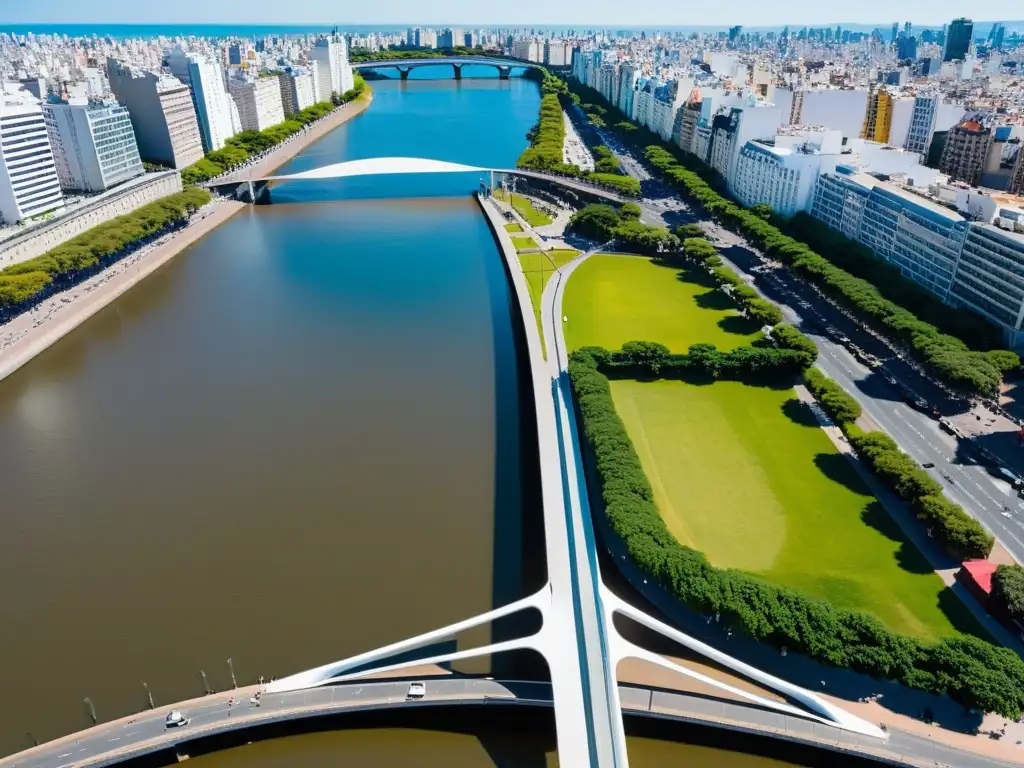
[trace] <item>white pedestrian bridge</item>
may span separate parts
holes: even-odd
[[[266,202],[269,198],[268,192],[271,185],[283,182],[313,181],[367,176],[474,173],[488,175],[489,187],[493,190],[497,177],[516,177],[555,186],[570,193],[584,202],[622,203],[627,199],[613,190],[577,178],[524,169],[490,168],[425,158],[395,156],[358,159],[330,164],[305,171],[261,177],[239,178],[207,184],[207,188],[219,194],[252,203]]]

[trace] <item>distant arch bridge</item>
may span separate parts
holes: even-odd
[[[274,183],[346,178],[364,176],[439,173],[469,173],[488,174],[490,187],[494,189],[496,177],[509,176],[523,179],[536,186],[552,188],[583,202],[623,203],[626,198],[605,188],[577,179],[523,169],[495,169],[423,158],[401,157],[380,157],[355,160],[332,164],[296,173],[255,178],[216,182],[205,185],[213,192],[245,202],[262,204],[270,202],[269,188]]]
[[[442,57],[432,57],[355,62],[351,64],[353,70],[373,70],[389,68],[398,70],[402,80],[407,80],[410,70],[422,67],[444,65],[453,67],[455,80],[462,80],[462,67],[466,65],[476,65],[491,66],[497,69],[501,79],[509,79],[512,68],[526,68],[543,70],[544,66],[538,63],[499,57],[471,56],[444,56]]]

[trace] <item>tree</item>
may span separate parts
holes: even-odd
[[[638,204],[631,202],[626,202],[621,205],[619,209],[619,215],[621,220],[639,220],[642,213],[642,210]]]
[[[669,348],[659,343],[646,341],[632,341],[624,343],[617,359],[626,364],[648,368],[654,374],[659,374],[670,354]]]
[[[682,239],[695,238],[702,238],[706,236],[700,224],[693,223],[678,226],[672,232]]]

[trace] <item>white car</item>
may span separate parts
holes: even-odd
[[[170,728],[187,726],[190,722],[190,719],[186,718],[180,710],[174,710],[169,712],[165,720],[165,727]]]
[[[425,684],[422,682],[414,682],[409,685],[406,699],[422,699],[425,695]]]

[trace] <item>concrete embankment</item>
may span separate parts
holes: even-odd
[[[10,375],[169,261],[243,208],[246,204],[218,199],[195,215],[189,225],[166,235],[155,242],[117,262],[102,272],[66,291],[58,293],[42,302],[31,311],[22,314],[0,327],[0,381]],[[310,130],[284,143],[255,165],[238,172],[238,178],[269,174],[328,133],[366,110],[372,101],[372,92],[368,92],[366,96],[335,111],[315,124]]]

